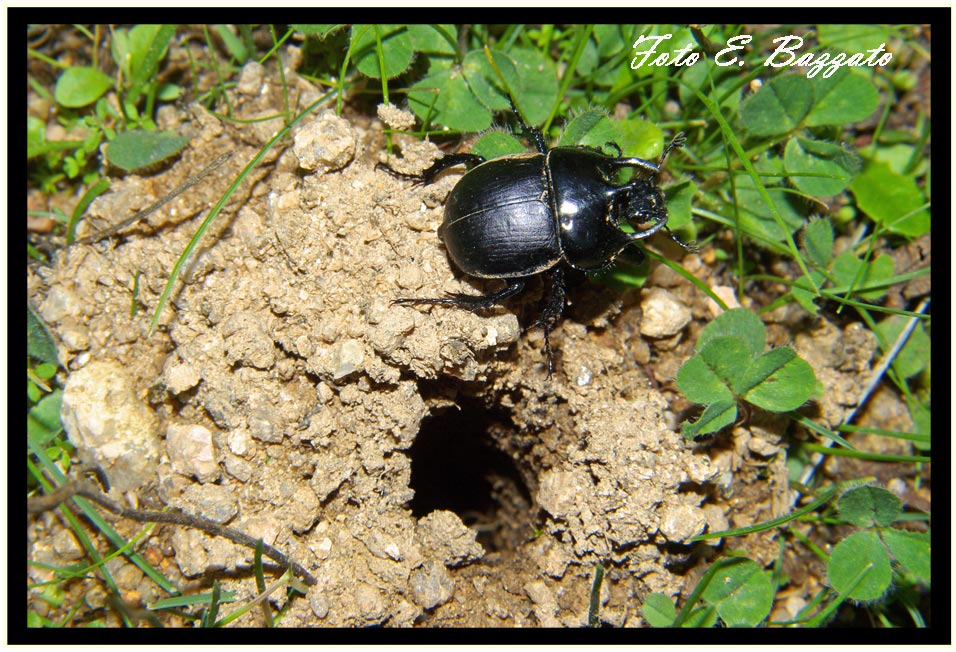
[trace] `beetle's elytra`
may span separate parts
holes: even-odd
[[[648,237],[666,227],[668,216],[658,178],[668,154],[686,142],[680,133],[665,148],[657,164],[640,158],[608,156],[587,147],[546,147],[541,132],[526,125],[516,110],[515,117],[538,151],[487,160],[475,154],[453,154],[442,157],[413,180],[426,185],[448,168],[463,164],[468,170],[449,194],[439,234],[453,262],[463,272],[471,276],[504,280],[505,288],[485,295],[450,294],[441,298],[401,298],[395,304],[443,304],[474,311],[486,309],[523,290],[527,278],[546,273],[552,277],[552,291],[536,324],[543,329],[549,377],[553,371],[553,356],[548,336],[565,307],[564,267],[590,272],[608,266],[629,244]],[[636,172],[629,182],[617,185],[614,181],[617,171],[630,167]],[[619,227],[625,223],[651,226],[628,233]]]

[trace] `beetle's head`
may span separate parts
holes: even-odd
[[[656,179],[637,179],[626,185],[619,188],[615,195],[614,205],[612,209],[612,219],[619,223],[628,222],[636,228],[641,224],[651,223],[651,227],[638,232],[640,238],[648,237],[662,228],[666,224],[668,217],[664,194],[661,188],[655,183]]]

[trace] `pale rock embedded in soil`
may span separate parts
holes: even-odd
[[[61,419],[65,430],[71,441],[88,462],[101,466],[109,478],[112,485],[120,491],[136,490],[153,481],[159,456],[159,422],[154,413],[138,395],[136,383],[123,366],[115,362],[94,360],[69,376],[62,398]]]
[[[211,433],[209,429],[201,425],[170,424],[167,429],[166,436],[166,451],[174,471],[186,476],[192,476],[202,483],[212,482],[219,479],[220,471]]]

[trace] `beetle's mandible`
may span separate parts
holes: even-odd
[[[549,376],[553,373],[553,355],[548,336],[565,308],[564,267],[590,272],[609,266],[628,245],[648,237],[666,227],[668,216],[663,193],[657,181],[669,152],[684,145],[684,134],[678,134],[665,148],[657,163],[634,157],[613,157],[583,146],[546,148],[541,132],[526,125],[517,110],[514,116],[538,151],[490,159],[467,153],[446,155],[418,175],[402,175],[387,167],[393,174],[413,179],[420,184],[428,184],[452,166],[464,165],[467,171],[448,196],[439,234],[453,263],[464,273],[475,277],[504,280],[505,288],[485,295],[450,294],[441,298],[401,298],[393,302],[400,304],[443,304],[474,311],[487,309],[522,291],[529,277],[548,273],[552,279],[551,293],[535,325],[543,329]],[[630,181],[621,185],[613,182],[617,172],[628,167],[635,171]],[[634,228],[647,224],[646,229],[627,232],[620,227],[627,222]]]

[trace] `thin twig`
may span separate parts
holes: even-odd
[[[71,482],[59,487],[54,493],[28,499],[28,512],[33,513],[47,511],[73,497],[78,496],[88,499],[100,505],[109,511],[122,517],[145,523],[169,523],[196,528],[212,536],[221,536],[242,546],[255,549],[258,539],[237,530],[224,526],[205,518],[184,513],[177,510],[162,511],[140,510],[122,507],[107,498],[101,493],[84,489]],[[272,546],[263,542],[262,547],[263,554],[303,578],[304,583],[310,586],[317,584],[316,579],[299,564],[291,560]]]

